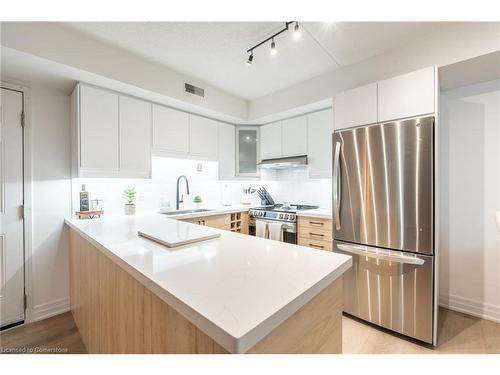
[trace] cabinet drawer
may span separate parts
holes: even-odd
[[[330,251],[332,251],[332,242],[325,241],[311,240],[313,239],[303,238],[299,237],[298,241],[298,245],[309,247],[316,249]]]
[[[302,227],[313,228],[317,229],[332,230],[332,220],[330,219],[319,218],[313,217],[305,217],[299,216],[298,218],[298,222],[299,228]]]
[[[309,239],[321,241],[331,241],[332,239],[332,231],[329,229],[321,229],[317,228],[305,227],[299,225],[298,229],[298,233],[299,237],[306,239]]]

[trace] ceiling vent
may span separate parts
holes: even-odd
[[[195,86],[188,83],[185,83],[185,92],[196,95],[202,97],[204,97],[204,89]]]

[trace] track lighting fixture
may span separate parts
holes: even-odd
[[[285,27],[279,31],[247,50],[246,52],[250,54],[246,63],[248,66],[252,65],[253,59],[253,50],[270,41],[271,41],[271,45],[270,54],[272,55],[276,55],[278,51],[277,52],[276,44],[274,38],[288,30],[291,24],[295,24],[293,32],[294,38],[299,38],[301,35],[301,31],[299,26],[298,21],[290,21],[285,23]]]
[[[298,22],[296,21],[295,23],[293,36],[294,36],[295,39],[297,39],[301,37],[301,31],[300,31]]]
[[[273,38],[271,43],[271,47],[270,54],[272,55],[276,55],[277,53],[276,44],[275,46],[274,38]]]
[[[254,50],[250,51],[250,54],[246,63],[249,67],[250,66],[252,65],[253,57],[253,51]]]

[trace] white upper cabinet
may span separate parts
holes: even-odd
[[[79,84],[72,94],[71,107],[73,176],[86,177],[110,177],[151,178],[151,131],[152,127],[151,114],[151,103],[95,87]]]
[[[308,134],[307,138],[308,142],[308,153],[308,170],[310,178],[327,178],[331,177],[332,159],[332,135],[334,128],[333,109],[329,109],[309,114],[308,117]]]
[[[189,114],[185,112],[179,111],[166,107],[154,104],[153,105],[153,150],[168,153],[183,153],[187,154],[189,151]]]
[[[79,165],[79,169],[95,170],[102,171],[113,171],[117,172],[119,169],[119,134],[118,95],[111,92],[88,86],[80,86],[79,101],[79,142],[78,144],[79,150],[74,150],[80,154]],[[79,173],[80,176],[85,173]]]
[[[271,158],[278,157],[282,156],[282,129],[281,122],[277,122],[270,124],[264,125],[260,127],[260,153],[261,159],[266,159]]]
[[[308,132],[307,127],[307,116],[302,116],[282,121],[282,155],[285,156],[299,155],[303,155],[307,154],[307,136]]]
[[[371,124],[377,122],[377,83],[374,83],[353,89],[337,94],[334,99],[335,129],[341,129],[363,125]]]
[[[236,169],[236,164],[235,143],[236,137],[235,130],[235,126],[223,123],[219,123],[218,128],[218,159],[219,175],[219,179],[231,179],[235,177]]]
[[[378,121],[381,122],[398,119],[433,113],[435,112],[435,67],[431,67],[406,74],[382,81],[378,83]]]
[[[151,178],[151,145],[152,131],[151,104],[147,102],[133,98],[120,95],[119,100],[120,147],[120,175],[123,177],[136,177]]]
[[[194,156],[198,156],[204,159],[213,160],[217,160],[218,142],[218,122],[210,119],[195,115],[190,115],[189,122],[189,153]]]

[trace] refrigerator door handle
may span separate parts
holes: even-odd
[[[402,255],[395,255],[391,254],[386,250],[375,248],[378,251],[372,251],[368,250],[368,247],[362,246],[358,246],[343,244],[337,244],[338,249],[349,253],[361,256],[377,259],[405,264],[409,264],[421,266],[426,262],[420,258]]]
[[[336,142],[335,147],[334,157],[333,174],[333,211],[335,226],[336,230],[340,230],[341,226],[340,221],[340,210],[341,188],[340,165],[340,158],[341,142]]]

